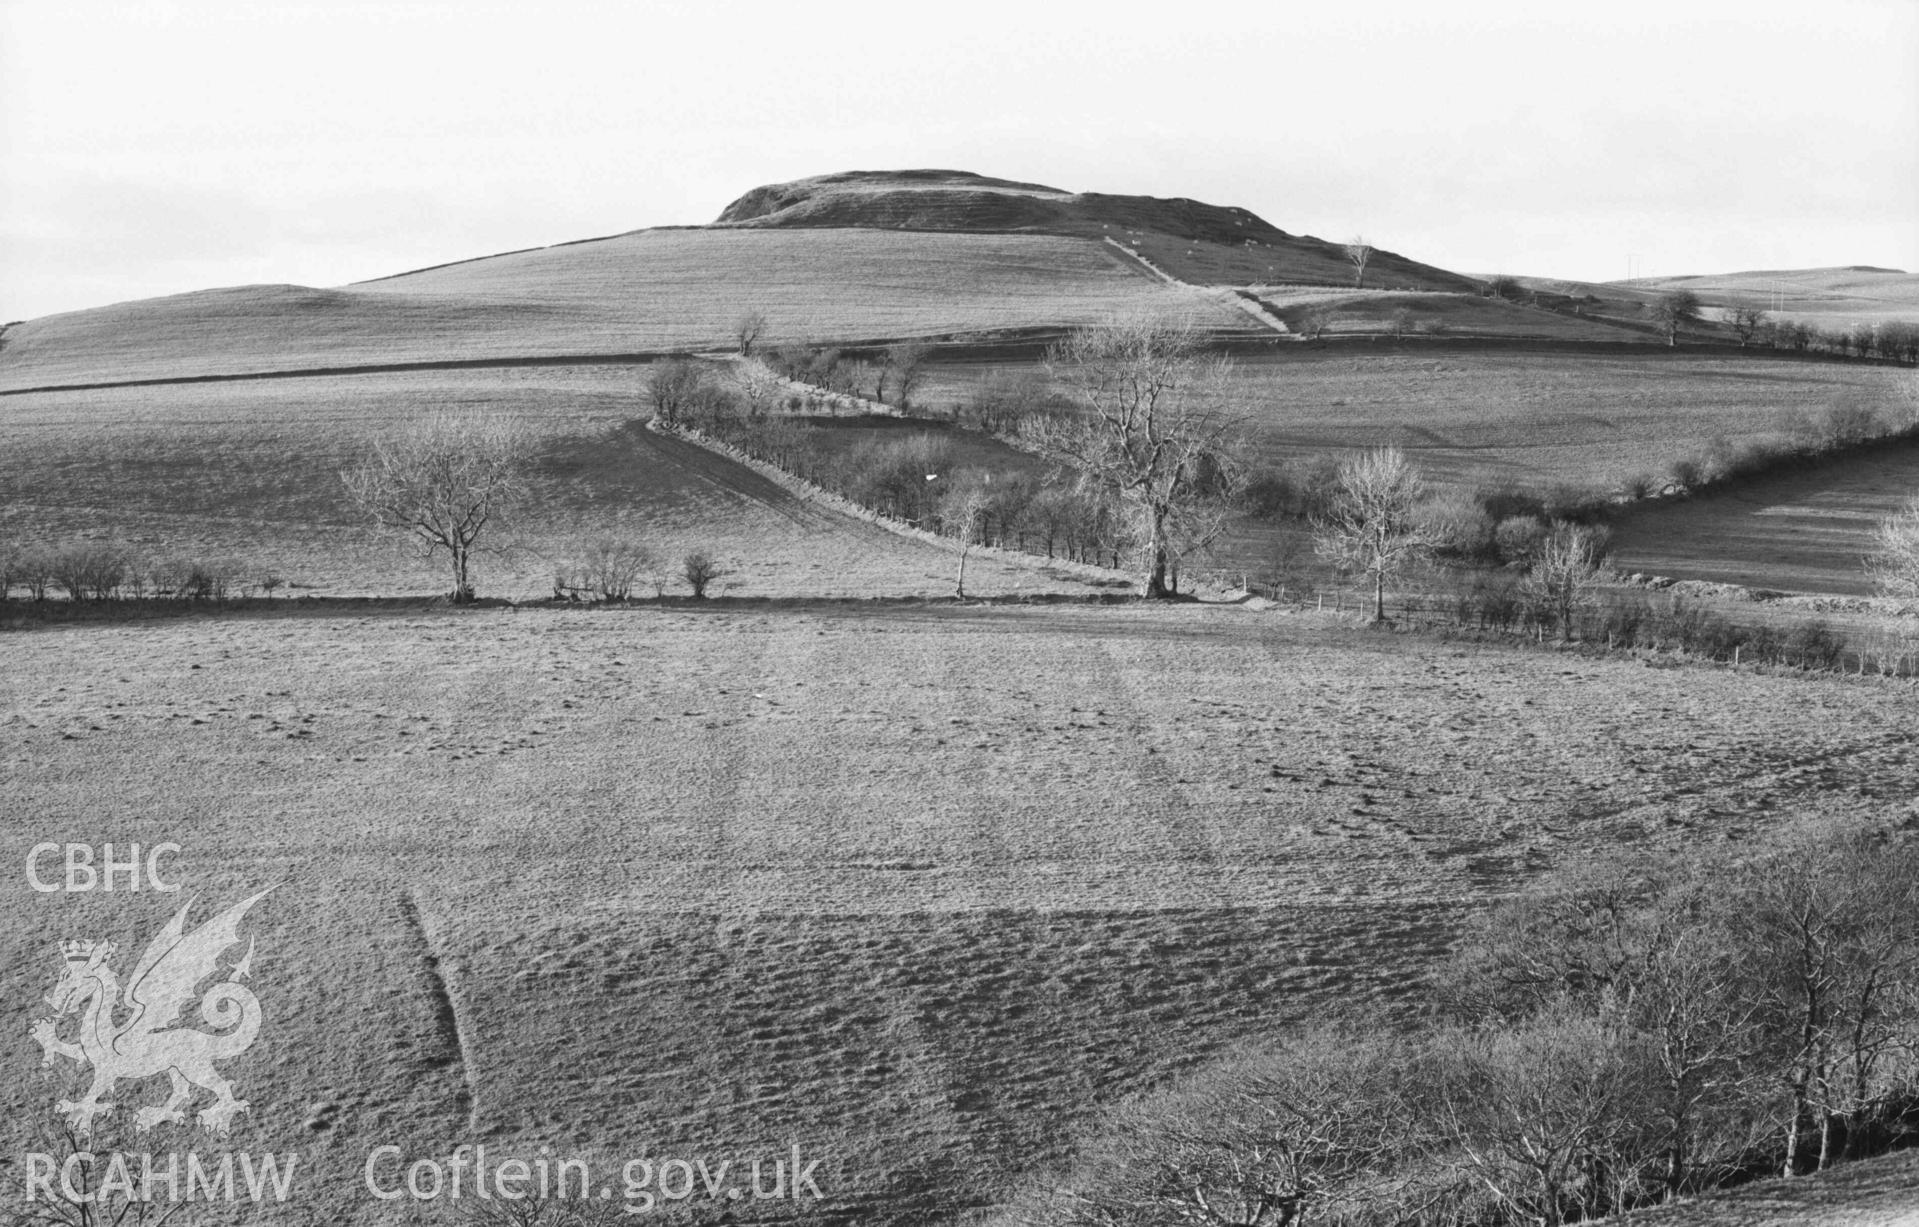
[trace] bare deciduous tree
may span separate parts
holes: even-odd
[[[885,354],[885,369],[890,375],[895,390],[897,406],[902,410],[910,409],[910,398],[924,378],[926,363],[931,353],[931,346],[922,341],[903,341],[887,347]]]
[[[733,383],[748,417],[756,421],[764,417],[777,407],[785,386],[780,376],[761,362],[749,359],[738,364],[733,373]]]
[[[1355,1222],[1424,1221],[1411,1216],[1428,1199],[1416,1188],[1423,1131],[1410,1102],[1408,1068],[1416,1059],[1410,1044],[1386,1036],[1346,1033],[1327,1027],[1295,1034],[1270,1049],[1233,1054],[1172,1088],[1113,1111],[1104,1130],[1091,1139],[1065,1189],[1028,1210],[1017,1221],[1076,1227],[1153,1227],[1175,1223],[1206,1227],[1277,1227],[1323,1221]]]
[[[1550,1226],[1621,1209],[1620,1191],[1634,1186],[1637,1168],[1649,1157],[1638,1115],[1649,1066],[1644,1040],[1616,1018],[1557,1005],[1524,1022],[1462,1036],[1451,1048],[1458,1054],[1444,1093],[1443,1127],[1472,1175],[1493,1193],[1512,1220]]]
[[[1769,318],[1767,311],[1754,306],[1742,305],[1731,308],[1726,314],[1725,318],[1727,323],[1738,337],[1742,348],[1746,347],[1768,326]]]
[[[1881,521],[1877,530],[1874,550],[1866,559],[1867,572],[1883,594],[1901,600],[1919,599],[1919,498],[1915,498],[1904,510]]]
[[[1049,372],[1074,394],[1084,414],[1046,416],[1028,423],[1022,433],[1032,447],[1061,468],[1073,471],[1091,492],[1118,501],[1135,519],[1137,538],[1144,547],[1144,595],[1155,598],[1171,595],[1169,572],[1177,557],[1176,535],[1181,520],[1209,504],[1231,502],[1243,477],[1240,417],[1227,404],[1225,382],[1230,360],[1207,356],[1191,323],[1143,316],[1075,331],[1049,354]]]
[[[943,533],[959,542],[960,550],[955,596],[963,601],[966,597],[964,583],[970,550],[980,541],[982,521],[994,498],[990,474],[965,473],[949,484],[938,502],[939,523]]]
[[[756,345],[764,333],[766,326],[766,316],[758,310],[751,310],[742,315],[735,323],[734,336],[739,354],[743,357],[750,357]]]
[[[1354,280],[1355,289],[1361,287],[1365,270],[1375,250],[1364,237],[1356,235],[1342,246],[1343,253],[1348,262],[1355,268]]]
[[[1863,827],[1807,830],[1779,853],[1748,864],[1720,893],[1731,914],[1725,919],[1746,946],[1736,963],[1746,971],[1757,1016],[1772,1041],[1761,1057],[1777,1074],[1789,1096],[1782,1174],[1821,1170],[1844,1155],[1835,1151],[1835,1137],[1852,1138],[1858,1125],[1880,1105],[1882,1064],[1897,1046],[1912,1052],[1912,988],[1919,983],[1919,857],[1910,841],[1887,841],[1881,833]]]
[[[1422,478],[1398,448],[1374,450],[1340,465],[1337,489],[1330,510],[1316,523],[1315,550],[1349,573],[1370,576],[1375,598],[1374,621],[1384,621],[1384,593],[1388,579],[1431,552],[1437,540],[1420,509],[1425,487]]]
[[[1554,524],[1534,550],[1526,581],[1527,590],[1551,616],[1563,642],[1571,639],[1574,615],[1588,603],[1605,578],[1606,540],[1601,532],[1581,525],[1559,522]]]
[[[450,565],[455,602],[469,602],[475,597],[470,577],[470,560],[486,534],[529,497],[527,471],[532,449],[531,437],[519,422],[506,417],[472,417],[440,412],[410,424],[394,438],[377,441],[362,465],[340,475],[350,500],[380,525],[406,534],[427,558],[444,552]]]
[[[706,369],[698,362],[685,358],[671,358],[654,364],[649,378],[648,395],[658,421],[667,426],[677,426],[696,409],[704,394],[708,380]]]
[[[1681,327],[1700,318],[1702,306],[1699,297],[1690,290],[1676,290],[1663,295],[1653,304],[1652,313],[1654,319],[1665,331],[1669,346],[1676,346],[1677,334]]]

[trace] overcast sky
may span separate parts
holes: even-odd
[[[656,225],[707,222],[748,187],[835,170],[942,166],[1084,190],[1186,197],[1249,208],[1289,232],[1353,236],[1450,269],[1604,279],[1653,274],[1867,263],[1919,270],[1919,0],[1615,0],[1595,5],[1477,2],[1122,5],[736,3],[192,0],[0,0],[0,321],[219,285],[267,282],[334,285],[438,262]]]

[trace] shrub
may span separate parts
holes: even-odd
[[[1642,500],[1652,494],[1658,484],[1651,474],[1642,472],[1629,475],[1621,480],[1620,487],[1621,491],[1627,499],[1635,501]]]
[[[1786,661],[1810,669],[1832,669],[1837,667],[1844,654],[1846,645],[1844,640],[1826,621],[1815,619],[1798,623],[1785,635],[1779,646],[1779,655]]]
[[[1669,479],[1683,492],[1691,490],[1701,484],[1702,472],[1700,464],[1690,457],[1683,457],[1673,461],[1668,468]]]
[[[610,536],[603,536],[586,543],[575,559],[556,569],[555,596],[570,598],[583,593],[602,601],[617,602],[629,599],[634,586],[641,578],[658,570],[658,557],[645,546]]]
[[[1537,493],[1523,489],[1509,480],[1496,485],[1480,487],[1474,495],[1496,524],[1515,517],[1543,518],[1545,513],[1544,502]]]
[[[1511,562],[1527,562],[1534,556],[1547,534],[1546,526],[1540,519],[1529,515],[1517,515],[1499,521],[1494,531],[1494,541],[1500,559]]]
[[[1482,630],[1508,631],[1516,624],[1523,609],[1518,582],[1509,576],[1481,577],[1455,599],[1455,615],[1462,626],[1473,625]]]
[[[224,600],[244,569],[241,565],[229,560],[216,558],[162,557],[149,562],[145,568],[147,581],[156,597],[169,596],[182,600]]]
[[[1542,501],[1543,516],[1549,521],[1567,521],[1579,523],[1589,523],[1602,516],[1606,508],[1605,493],[1590,487],[1567,483],[1556,483],[1547,491]]]
[[[1448,490],[1430,497],[1419,512],[1433,537],[1436,550],[1449,555],[1470,559],[1485,559],[1495,556],[1495,523],[1476,499],[1460,491]]]
[[[682,560],[682,574],[696,599],[705,599],[709,587],[717,580],[732,573],[731,569],[705,551],[697,550],[687,553]]]
[[[1652,609],[1643,598],[1632,597],[1608,602],[1594,629],[1597,635],[1611,646],[1626,647],[1639,646],[1646,643],[1645,636],[1647,626],[1652,620]]]
[[[0,601],[6,600],[14,587],[25,587],[32,599],[44,599],[46,582],[43,578],[36,589],[34,578],[37,573],[44,575],[44,564],[36,547],[18,546],[8,543],[0,543]]]
[[[105,601],[117,595],[126,578],[130,565],[130,557],[124,548],[112,543],[83,541],[69,544],[52,552],[48,560],[48,566],[54,583],[65,589],[69,600],[75,602],[88,600]]]
[[[1290,472],[1283,467],[1265,466],[1254,471],[1249,477],[1242,495],[1241,508],[1245,514],[1257,519],[1276,520],[1292,514],[1299,495]]]
[[[1828,407],[1822,419],[1822,436],[1826,446],[1834,448],[1851,446],[1883,434],[1883,426],[1875,409],[1856,402],[1842,402]]]

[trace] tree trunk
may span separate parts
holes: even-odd
[[[1781,1174],[1787,1178],[1797,1174],[1799,1148],[1804,1119],[1807,1111],[1807,1093],[1803,1085],[1798,1085],[1794,1087],[1792,1114],[1788,1127],[1785,1156]]]
[[[1166,585],[1166,561],[1164,553],[1155,546],[1152,550],[1152,563],[1145,586],[1145,596],[1154,599],[1162,598],[1168,595]]]
[[[1166,528],[1167,508],[1154,506],[1151,511],[1149,548],[1150,565],[1145,594],[1149,598],[1162,598],[1169,595],[1167,584],[1168,560],[1169,552],[1166,545]]]
[[[455,603],[469,603],[474,597],[468,576],[468,560],[467,551],[464,547],[456,546],[450,549],[451,561],[454,583],[452,598]]]
[[[1374,619],[1375,623],[1384,621],[1384,605],[1383,601],[1384,583],[1384,569],[1375,569],[1375,604]]]

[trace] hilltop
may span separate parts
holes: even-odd
[[[715,227],[762,228],[857,228],[988,233],[1031,233],[1114,240],[1180,279],[1202,285],[1302,284],[1351,285],[1353,272],[1340,243],[1287,233],[1245,208],[1213,205],[1191,199],[1076,192],[951,170],[846,171],[754,188],[725,207]],[[1466,292],[1479,288],[1475,280],[1383,250],[1371,256],[1366,285],[1393,289]]]

